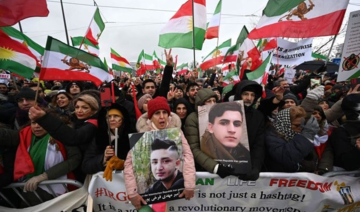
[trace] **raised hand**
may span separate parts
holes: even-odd
[[[170,101],[173,99],[175,94],[177,90],[176,88],[176,91],[174,91],[174,87],[170,90],[169,91],[167,95],[167,100]]]
[[[173,58],[171,54],[172,49],[170,49],[168,53],[166,50],[167,49],[164,49],[164,53],[166,58],[166,65],[168,66],[172,66],[174,65]]]

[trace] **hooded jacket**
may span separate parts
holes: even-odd
[[[194,111],[193,110],[190,105],[190,104],[187,100],[183,98],[180,98],[175,101],[173,109],[174,113],[176,113],[176,107],[180,104],[184,104],[186,108],[187,111],[186,114],[185,118],[181,119],[181,128],[184,132],[185,123],[186,119],[189,115],[190,114]]]
[[[196,168],[197,171],[201,171],[205,170],[213,174],[215,167],[218,163],[206,154],[200,150],[199,126],[197,110],[197,107],[205,104],[205,101],[212,97],[216,98],[216,94],[210,89],[201,89],[197,94],[195,100],[196,111],[191,113],[187,118],[185,124],[185,131],[184,131],[186,139],[187,139],[194,156]]]
[[[241,100],[241,94],[246,86],[253,86],[255,93],[255,98],[251,106],[245,106],[245,113],[247,128],[248,138],[251,158],[252,168],[251,172],[246,175],[240,175],[239,178],[243,180],[257,180],[259,177],[259,173],[263,165],[265,154],[265,124],[264,115],[259,111],[253,108],[259,98],[261,97],[262,92],[262,88],[257,82],[253,81],[244,80],[237,84],[239,84],[236,89],[234,100]]]
[[[104,155],[105,150],[107,146],[111,145],[115,147],[115,139],[109,141],[109,128],[106,119],[107,111],[111,109],[116,109],[120,111],[123,116],[121,125],[118,131],[118,144],[117,146],[118,158],[125,160],[128,152],[130,150],[130,146],[128,134],[133,133],[132,127],[131,126],[128,112],[126,108],[116,103],[111,105],[109,109],[104,108],[103,107],[99,113],[98,124],[98,131],[95,137],[90,144],[86,151],[82,164],[82,169],[84,173],[89,174],[93,174],[106,169],[103,163]]]
[[[182,143],[184,160],[183,171],[184,181],[184,185],[185,189],[195,189],[196,172],[194,163],[194,159],[187,141],[181,130],[180,130],[182,138]],[[130,198],[135,197],[138,193],[137,184],[134,175],[132,160],[132,156],[131,151],[129,151],[126,158],[125,163],[124,176],[126,189],[128,194]],[[140,132],[152,131],[156,130],[152,126],[147,113],[144,113],[138,120],[136,126],[137,131]],[[168,121],[168,126],[165,128],[181,128],[181,121],[179,117],[174,113],[170,113]]]

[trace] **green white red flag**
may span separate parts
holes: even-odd
[[[1,31],[2,29],[10,38],[19,42],[26,46],[31,52],[34,56],[35,55],[38,61],[42,61],[42,57],[44,53],[44,47],[43,47],[35,42],[27,36],[16,29],[12,27],[1,27]]]
[[[101,17],[99,10],[99,8],[97,8],[92,19],[89,27],[87,32],[85,36],[93,45],[98,45],[98,41],[105,27],[105,25]]]
[[[189,0],[180,7],[180,8],[164,27],[162,29],[160,32],[159,41],[158,45],[164,48],[172,48],[176,47],[181,48],[193,49],[193,32],[195,39],[195,49],[200,50],[202,49],[206,28],[206,0]],[[194,21],[194,30],[193,27],[193,19]],[[194,3],[194,10],[193,7],[193,1]]]
[[[251,39],[255,39],[271,37],[280,37],[303,38],[316,37],[321,36],[334,35],[338,34],[340,28],[344,17],[349,0],[273,0],[269,0],[263,12],[263,15],[255,29],[250,32],[249,37]]]
[[[226,53],[231,46],[231,39],[228,40],[224,42],[216,48],[208,55],[204,58],[203,62],[200,66],[200,67],[202,70],[206,70],[210,68],[219,64],[222,64]]]
[[[228,50],[225,55],[224,62],[225,63],[227,63],[236,62],[237,60],[239,49],[241,45],[247,37],[248,35],[248,31],[246,27],[247,26],[244,26],[241,31],[239,35],[235,44],[236,45],[231,46]],[[238,66],[240,66],[239,64]]]
[[[266,85],[267,80],[269,73],[271,65],[272,55],[274,54],[270,53],[272,54],[269,54],[265,61],[255,70],[252,72],[246,74],[249,81],[250,80],[255,81],[260,84]]]
[[[162,69],[166,66],[166,62],[162,61],[157,55],[155,51],[154,50],[152,57],[153,55],[153,64],[155,69]]]
[[[47,17],[49,13],[47,6],[46,0],[38,0],[34,1],[28,0],[4,0],[0,1],[0,27],[9,26],[11,26],[24,19],[31,17]]]
[[[123,71],[127,72],[131,74],[133,69],[128,61],[129,60],[127,60],[119,54],[113,49],[111,47],[111,57],[112,69],[118,71]]]
[[[138,58],[138,60],[136,65],[137,71],[137,75],[140,76],[146,73],[147,70],[154,70],[155,68],[153,63],[153,59],[152,55],[145,54],[144,50],[143,49]]]
[[[92,81],[96,86],[100,86],[102,82],[106,81],[109,82],[113,79],[113,75],[109,74],[108,70],[105,65],[98,57],[78,49],[74,47],[69,46],[62,42],[49,36],[47,41],[46,48],[43,61],[42,66],[40,73],[40,80],[58,80],[81,81]]]
[[[182,64],[178,66],[177,65],[176,71],[178,75],[186,74],[189,69],[188,63],[184,63]]]
[[[207,27],[206,33],[205,35],[205,39],[209,39],[218,38],[219,36],[219,31],[221,16],[222,0],[219,0],[219,1],[216,8],[212,18],[211,19]]]
[[[91,54],[98,56],[100,51],[99,50],[99,45],[95,45],[92,43],[86,38],[81,36],[77,36],[79,37],[73,37],[71,38],[72,42],[72,45],[77,48],[80,48],[81,45],[81,50],[83,50]]]
[[[35,71],[37,63],[37,59],[31,52],[28,48],[21,43],[12,39],[0,29],[0,69],[7,70],[29,79],[32,78],[33,72]]]

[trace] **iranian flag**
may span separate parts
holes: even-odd
[[[209,39],[218,38],[219,36],[219,29],[221,17],[221,14],[222,0],[220,0],[216,8],[213,16],[209,23],[205,36],[205,39]]]
[[[232,90],[234,85],[240,81],[240,79],[238,73],[235,71],[231,71],[226,74],[226,75],[223,79],[223,85],[224,87],[222,93],[224,94]]]
[[[44,53],[44,48],[32,40],[24,34],[12,27],[1,27],[1,31],[2,29],[10,38],[19,42],[26,46],[31,52],[34,56],[35,55],[38,61],[41,61]]]
[[[253,41],[248,38],[246,38],[242,44],[239,49],[239,55],[241,55],[241,58],[238,58],[240,67],[240,79],[243,79],[243,75],[246,68],[247,70],[247,61],[251,59],[252,63],[252,65],[250,68],[250,70],[254,70],[258,68],[260,65],[260,53],[257,48],[254,44]]]
[[[269,54],[265,61],[255,70],[253,72],[247,73],[247,77],[249,81],[250,80],[255,81],[260,84],[266,85],[267,80],[269,73],[271,65],[271,61],[272,57],[273,53]]]
[[[85,37],[94,45],[98,45],[98,41],[102,32],[104,31],[105,25],[101,17],[99,10],[99,8],[97,8],[94,15],[87,32]]]
[[[182,63],[184,64],[178,65],[176,70],[177,74],[181,75],[187,73],[188,69],[189,71],[188,63]]]
[[[263,38],[265,39],[260,39],[257,46],[258,49],[261,53],[261,57],[262,59],[266,59],[269,54],[270,54],[273,49],[277,48],[278,44],[277,43],[277,38]]]
[[[12,39],[0,29],[0,69],[7,70],[29,79],[32,78],[33,72],[35,71],[37,63],[37,59],[28,48],[21,43]]]
[[[137,75],[139,76],[145,74],[146,71],[149,70],[154,70],[155,68],[153,62],[153,57],[151,55],[145,54],[144,50],[143,49],[138,58],[138,59],[136,67],[137,69]]]
[[[99,46],[92,43],[86,38],[81,36],[77,36],[79,37],[73,37],[71,38],[72,42],[72,45],[77,48],[80,48],[80,44],[81,45],[81,49],[91,54],[98,56],[99,54]]]
[[[180,7],[180,8],[160,32],[159,41],[159,46],[165,48],[170,48],[177,47],[182,48],[193,49],[193,32],[195,39],[194,41],[195,45],[195,49],[200,50],[202,49],[206,28],[206,0],[189,0]],[[193,27],[193,21],[194,23],[194,30]],[[194,9],[193,6],[193,1],[194,3]]]
[[[263,15],[255,29],[249,33],[249,39],[255,39],[271,37],[280,37],[303,38],[316,37],[320,36],[335,35],[339,32],[346,10],[349,0],[273,0],[269,0],[263,12]]]
[[[225,55],[224,62],[225,63],[236,62],[237,60],[239,49],[241,45],[247,37],[248,35],[248,31],[246,27],[247,26],[244,26],[241,31],[239,35],[235,44],[236,45],[231,46],[228,50]]]
[[[1,0],[0,3],[0,27],[7,26],[11,26],[24,19],[31,17],[47,17],[49,13],[47,6],[46,0]]]
[[[154,50],[152,57],[153,55],[153,64],[156,69],[164,68],[166,66],[166,62],[162,61],[157,55],[155,51]]]
[[[80,81],[92,81],[96,86],[100,86],[102,82],[107,81],[107,82],[111,81],[113,77],[109,73],[105,65],[98,57],[78,49],[74,47],[69,46],[62,42],[49,36],[47,40],[46,48],[43,61],[42,66],[40,73],[40,80],[57,80]]]
[[[202,70],[206,70],[212,67],[223,63],[224,57],[226,53],[231,46],[231,39],[229,39],[221,44],[220,46],[216,48],[208,55],[204,58],[203,62],[200,66],[200,67]]]
[[[133,69],[128,61],[123,57],[119,55],[116,51],[111,48],[111,55],[112,69],[118,71],[123,71],[127,72],[131,74]]]

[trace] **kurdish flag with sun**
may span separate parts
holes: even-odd
[[[43,61],[42,66],[40,73],[40,80],[58,80],[81,81],[92,81],[96,86],[100,86],[102,82],[106,81],[108,82],[112,80],[113,78],[106,67],[104,63],[98,57],[76,48],[71,46],[69,46],[62,42],[49,36],[47,40],[46,48]]]
[[[133,69],[130,64],[125,58],[120,56],[115,50],[111,48],[111,53],[112,65],[112,69],[118,71],[123,71],[127,72],[131,74]]]
[[[206,0],[189,0],[185,3],[184,3],[176,13],[162,29],[160,32],[159,42],[158,46],[165,48],[170,48],[177,47],[182,48],[193,49],[193,34],[194,32],[195,44],[195,49],[201,50],[203,45],[206,28]],[[194,30],[193,27],[193,19],[194,21]]]
[[[26,78],[32,78],[33,72],[35,71],[37,64],[37,60],[35,55],[33,55],[29,49],[21,43],[12,39],[0,29],[0,69],[4,69],[17,74]]]

